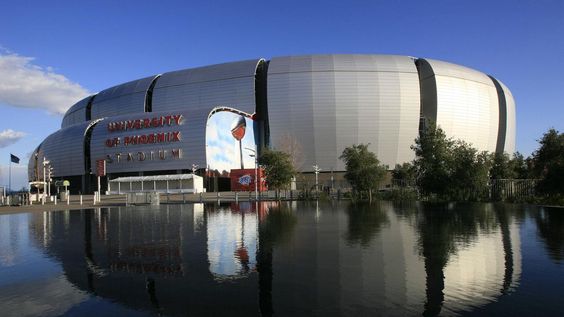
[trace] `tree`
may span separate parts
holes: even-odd
[[[392,178],[395,180],[400,181],[404,184],[401,185],[412,185],[415,183],[416,177],[417,176],[415,166],[412,164],[407,162],[402,164],[396,164],[395,168],[392,171]]]
[[[421,193],[425,195],[436,195],[440,198],[445,198],[450,185],[450,178],[452,162],[452,150],[454,143],[453,139],[448,138],[442,129],[431,122],[420,134],[411,148],[415,151],[416,158],[414,164],[417,174],[417,184]]]
[[[560,133],[554,129],[549,129],[539,141],[540,145],[539,149],[533,153],[533,169],[536,176],[541,178],[538,187],[540,193],[548,195],[560,195],[564,194],[564,133]]]
[[[490,155],[486,152],[480,152],[464,141],[455,141],[447,137],[443,130],[432,123],[422,131],[412,147],[416,155],[414,163],[417,176],[417,184],[421,193],[428,196],[433,196],[442,200],[459,200],[480,199],[485,192],[489,179],[488,175],[491,163]]]
[[[520,179],[534,178],[531,170],[532,168],[532,158],[529,157],[525,159],[523,155],[519,152],[515,152],[512,159],[510,160],[510,164],[515,174],[515,178]]]
[[[263,165],[265,169],[265,175],[269,186],[277,191],[277,195],[278,197],[279,190],[287,187],[295,173],[289,154],[285,153],[286,152],[265,149],[259,159],[259,164]]]
[[[483,197],[486,192],[489,179],[490,161],[490,155],[486,152],[478,153],[478,150],[472,147],[467,143],[463,141],[456,141],[453,146],[451,164],[450,170],[451,174],[449,178],[450,182],[447,191],[450,200],[478,200]]]
[[[509,157],[508,153],[493,153],[492,156],[492,166],[490,170],[490,179],[513,179],[519,176],[517,165],[519,165],[519,162],[515,161]]]
[[[370,202],[372,198],[372,191],[377,188],[380,182],[383,178],[387,170],[387,166],[381,165],[375,154],[367,149],[369,144],[356,144],[349,147],[345,148],[339,158],[345,162],[346,168],[345,178],[350,183],[355,194],[367,191],[369,196]]]

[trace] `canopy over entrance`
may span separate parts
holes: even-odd
[[[175,174],[171,175],[142,176],[126,177],[120,177],[109,181],[108,186],[108,194],[120,194],[134,192],[148,192],[171,193],[193,193],[204,192],[203,183],[203,178],[193,174]]]

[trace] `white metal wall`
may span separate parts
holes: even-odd
[[[109,88],[98,93],[92,103],[91,112],[91,119],[93,120],[99,118],[109,117],[123,114],[145,112],[145,102],[147,90],[155,76],[151,76],[145,78],[129,82]]]
[[[482,73],[466,67],[436,60],[426,59],[434,70],[437,90],[437,117],[436,122],[445,132],[447,136],[463,140],[480,150],[495,152],[496,148],[499,119],[499,105],[497,93],[495,86],[489,77]]]
[[[255,74],[259,59],[228,63],[165,73],[158,79],[153,91],[153,111],[166,111],[182,109],[200,110],[209,112],[213,108],[217,106],[223,106],[235,108],[250,113],[255,113]]]
[[[420,110],[419,85],[417,70],[412,59],[404,56],[382,55],[316,55],[306,56],[272,58],[268,72],[268,105],[271,143],[276,147],[280,147],[280,139],[285,135],[291,135],[300,143],[303,150],[303,171],[312,171],[312,165],[317,163],[323,170],[344,170],[344,164],[338,158],[346,146],[362,143],[370,143],[369,149],[376,153],[381,162],[393,168],[395,164],[412,160],[414,155],[410,147],[417,136]]]
[[[50,162],[54,172],[52,176],[56,177],[82,175],[85,173],[84,164],[84,135],[91,121],[87,121],[80,124],[76,124],[66,128],[57,131],[46,138],[43,142],[39,150],[38,158],[38,167],[42,170],[43,156]],[[32,160],[29,161],[31,165]]]
[[[86,120],[86,108],[90,100],[94,96],[89,96],[79,101],[69,108],[65,114],[62,121],[61,128],[65,128],[75,124],[85,122]]]

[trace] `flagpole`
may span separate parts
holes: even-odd
[[[12,162],[11,157],[10,155],[9,170],[9,182],[8,191],[10,194],[11,190],[11,164]]]

